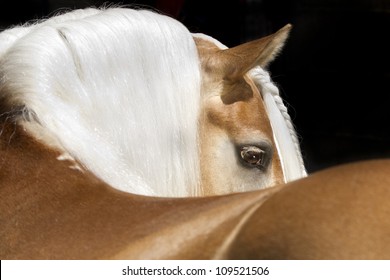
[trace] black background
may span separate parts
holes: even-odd
[[[171,0],[156,0],[154,1],[122,1],[121,4],[142,5],[156,8],[180,20],[193,32],[201,32],[212,36],[231,47],[246,41],[264,36],[276,31],[287,23],[292,23],[294,27],[284,51],[270,67],[273,80],[277,83],[286,102],[299,134],[305,162],[309,172],[342,163],[366,159],[390,157],[390,73],[389,69],[390,33],[390,0],[251,0]],[[4,29],[12,25],[47,16],[61,8],[81,8],[89,6],[98,6],[109,2],[97,1],[53,0],[26,0],[22,1],[3,1],[0,13],[0,28]]]

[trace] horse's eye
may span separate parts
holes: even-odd
[[[265,151],[260,148],[256,146],[242,146],[240,150],[240,155],[245,164],[249,165],[250,167],[265,168],[267,164],[267,155]]]

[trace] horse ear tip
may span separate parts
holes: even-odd
[[[285,40],[289,37],[292,27],[293,27],[292,24],[289,23],[287,24],[276,32],[275,34],[277,39],[278,38],[279,38],[284,41]]]
[[[285,31],[289,32],[292,28],[294,26],[290,23],[287,23],[283,28],[282,26],[282,30]]]

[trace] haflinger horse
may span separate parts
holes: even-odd
[[[269,36],[229,49],[214,39],[202,34],[192,34],[177,21],[150,11],[111,8],[78,10],[30,25],[9,29],[0,33],[0,94],[1,98],[0,177],[0,258],[7,259],[246,259],[254,258],[287,259],[390,258],[390,224],[388,220],[389,176],[390,166],[388,161],[376,161],[349,165],[324,171],[307,177],[295,132],[277,89],[264,69],[276,56],[287,38],[290,25]]]

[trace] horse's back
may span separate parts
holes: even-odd
[[[275,194],[260,207],[240,233],[232,246],[231,257],[274,259],[390,259],[390,160],[375,160],[350,164],[322,171],[287,185],[280,191]]]

